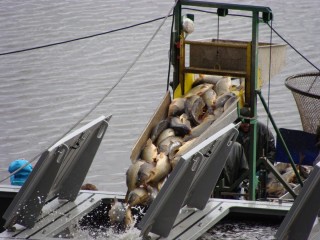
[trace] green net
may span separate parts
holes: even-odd
[[[317,128],[320,123],[320,71],[315,73],[307,73],[294,75],[287,78],[285,82],[286,87],[291,90],[294,98],[295,99],[300,116],[303,129],[306,132],[312,133],[316,133]]]

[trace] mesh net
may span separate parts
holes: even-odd
[[[317,127],[320,123],[320,71],[315,73],[310,73],[300,74],[288,77],[285,82],[286,87],[291,90],[294,98],[295,99],[300,116],[303,129],[306,132],[312,133],[316,133]]]

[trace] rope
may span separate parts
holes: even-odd
[[[320,69],[308,59],[294,47],[277,32],[272,26],[271,24],[271,27],[268,23],[268,25],[278,36],[279,37],[287,44],[297,53],[311,65],[320,72]]]
[[[35,50],[54,46],[68,43],[77,41],[91,38],[116,32],[129,29],[135,27],[146,24],[154,22],[162,19],[166,17],[160,17],[154,19],[139,23],[124,27],[108,31],[91,35],[63,41],[45,45],[34,47],[18,50],[2,53],[0,53],[0,56],[9,55],[23,52]]]
[[[18,50],[2,53],[0,53],[0,56],[8,55],[13,54],[29,51],[35,50],[48,47],[59,45],[76,41],[82,40],[99,36],[119,31],[128,29],[145,24],[146,24],[163,19],[164,17],[160,17],[154,19],[124,27],[117,29],[112,30],[87,36],[73,39],[55,43],[24,49]],[[320,69],[302,54],[282,36],[271,26],[267,23],[268,26],[287,44],[297,53],[311,65],[320,72]],[[196,11],[200,12],[213,14],[217,14],[216,12],[197,9],[185,7],[181,9],[188,10]],[[248,15],[234,14],[229,14],[227,15],[241,17],[251,18],[253,17]],[[173,15],[169,15],[167,16],[171,16]]]
[[[158,33],[165,22],[170,15],[170,14],[173,10],[179,0],[175,0],[175,2],[166,16],[162,18],[163,20],[159,26],[143,48],[134,60],[127,69],[122,75],[119,79],[114,86],[113,85],[102,98],[78,121],[74,124],[72,128],[51,144],[52,145],[60,139],[65,136],[77,126],[82,121],[96,109],[104,100],[110,93],[123,79],[136,63],[140,58],[155,37]],[[24,168],[24,167],[28,165],[28,163],[11,173],[8,177],[7,177],[1,180],[0,179],[0,183],[4,182],[5,180],[9,178],[17,172]],[[41,154],[41,153],[31,159],[30,164],[38,158]]]

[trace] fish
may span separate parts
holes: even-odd
[[[222,107],[218,108],[214,110],[214,115],[216,118],[216,119],[220,117],[223,113],[224,112],[224,108]]]
[[[168,128],[164,130],[159,136],[156,143],[156,146],[158,146],[160,142],[164,140],[166,138],[171,136],[175,136],[175,132],[174,129],[170,128]],[[191,126],[190,129],[191,131]]]
[[[130,166],[126,172],[126,182],[127,188],[129,192],[138,186],[138,173],[142,164],[146,163],[145,162],[141,160],[139,160],[134,163],[130,165]]]
[[[155,199],[159,192],[159,187],[158,185],[163,183],[161,182],[159,182],[159,184],[155,187],[147,185],[146,188],[147,191],[149,196],[148,201],[147,199],[146,204],[147,206],[151,205],[151,204]],[[161,186],[160,187],[161,189]]]
[[[225,112],[233,103],[234,103],[238,101],[238,97],[236,96],[231,96],[225,103],[223,108]]]
[[[313,169],[313,167],[311,166],[303,165],[299,165],[299,172],[302,177],[306,179],[308,178],[310,174]]]
[[[162,181],[158,182],[157,186],[154,187],[159,191],[160,191],[162,187],[163,187],[165,183],[167,178],[163,179]]]
[[[284,163],[280,162],[276,164],[274,165],[276,166],[274,166],[279,173],[282,174],[286,172],[289,167],[290,169],[291,165],[288,163]],[[272,174],[271,172],[270,174]]]
[[[143,187],[139,187],[134,189],[129,193],[128,199],[128,203],[130,207],[132,207],[138,205],[145,205],[149,200],[149,195],[147,190]]]
[[[173,159],[176,154],[179,150],[179,149],[182,145],[182,142],[180,142],[176,141],[178,142],[173,142],[173,143],[169,145],[168,150],[168,154],[169,160]]]
[[[296,182],[296,175],[293,169],[291,168],[283,174],[282,175],[283,179],[288,183]]]
[[[185,112],[188,116],[190,121],[195,125],[197,125],[201,123],[202,121],[202,117],[204,113],[205,102],[204,101],[201,96],[196,95],[192,95],[194,96],[189,97],[186,99],[185,108]]]
[[[140,167],[137,176],[138,176],[136,185],[138,186],[147,184],[146,183],[146,180],[150,178],[151,172],[155,166],[155,164],[153,161],[152,163],[144,162]]]
[[[192,129],[190,133],[183,138],[184,143],[185,142],[192,139],[196,137],[198,137],[211,125],[216,119],[216,117],[212,115],[208,115],[208,117],[204,119],[202,123],[197,126],[193,128]]]
[[[161,142],[159,143],[158,148],[160,154],[162,152],[167,155],[168,153],[169,155],[169,151],[170,145],[174,144],[176,142],[181,143],[182,145],[183,141],[181,137],[174,136],[170,136],[172,137],[169,137],[165,139]]]
[[[124,230],[130,226],[133,222],[133,218],[131,210],[131,208],[122,202],[118,201],[118,200],[115,196],[113,204],[112,202],[111,204],[111,208],[108,212],[108,215],[111,225],[115,226],[119,230]]]
[[[177,116],[182,115],[180,114],[184,113],[185,105],[186,98],[177,98],[173,99],[168,108],[168,117]]]
[[[85,190],[98,191],[98,189],[95,185],[90,183],[87,183],[81,186],[81,190]]]
[[[215,109],[219,108],[223,108],[228,99],[232,97],[232,96],[236,96],[233,93],[229,92],[225,93],[224,94],[217,97],[214,107],[215,107]]]
[[[153,128],[151,133],[150,138],[152,142],[155,142],[158,137],[161,133],[163,131],[169,127],[170,120],[169,119],[165,119],[163,120],[162,120]]]
[[[200,96],[209,89],[214,87],[213,86],[212,84],[201,84],[197,86],[190,89],[189,92],[184,95],[185,98],[188,98],[192,96],[196,95]]]
[[[281,196],[286,193],[286,191],[282,184],[276,179],[272,179],[267,183],[266,187],[266,191],[268,195],[268,197],[273,197],[277,198]]]
[[[147,141],[147,142],[142,151],[141,155],[141,159],[146,161],[147,162],[153,162],[155,159],[158,153],[157,150],[157,148],[153,143],[150,137]]]
[[[175,155],[171,160],[170,158],[170,162],[172,170],[174,169],[180,160],[181,159],[181,155]]]
[[[190,140],[189,140],[182,145],[178,150],[173,157],[174,158],[169,158],[171,167],[173,170],[176,167],[181,158],[181,156],[190,150],[193,144],[197,139],[198,138],[194,138]]]
[[[226,93],[230,92],[231,82],[231,78],[229,77],[225,77],[221,79],[220,79],[215,86],[214,89],[217,94],[217,96],[220,96]]]
[[[149,178],[146,182],[148,184],[155,185],[162,180],[169,174],[171,170],[171,166],[168,158],[166,154],[162,152],[159,154],[158,155],[156,160],[156,164],[155,168],[151,171],[151,174]]]
[[[176,152],[174,156],[170,158],[169,156],[169,158],[172,170],[173,169],[174,169],[181,157],[183,155],[190,150],[193,144],[197,139],[198,138],[194,138],[190,140],[187,140],[189,141],[183,143],[181,147],[179,147],[178,152]]]
[[[209,89],[201,96],[204,101],[205,104],[209,113],[209,114],[213,114],[213,105],[216,100],[217,95],[215,91],[213,89]]]
[[[192,85],[192,89],[193,88],[201,84],[212,84],[213,86],[216,85],[219,80],[223,78],[223,76],[215,75],[207,75],[201,74],[198,76],[200,77],[196,79]]]
[[[173,117],[170,122],[170,128],[174,130],[175,135],[179,136],[183,136],[189,133],[190,133],[191,129],[191,124],[189,120],[187,118],[186,114],[183,114],[179,117]]]

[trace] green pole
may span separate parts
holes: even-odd
[[[179,74],[180,66],[179,68],[180,62],[180,45],[179,47],[180,42],[181,24],[181,3],[182,2],[178,1],[174,9],[174,26],[175,26],[172,34],[174,34],[174,43],[173,52],[174,50],[173,56],[172,63],[174,67],[173,84],[173,90],[175,90],[179,83]]]
[[[257,118],[256,120],[257,112],[257,96],[254,90],[257,89],[258,70],[258,43],[259,21],[259,11],[252,11],[252,34],[251,57],[251,69],[250,76],[251,74],[250,85],[251,90],[250,93],[250,106],[251,110],[250,121],[250,142],[249,165],[249,170],[250,168],[249,177],[249,200],[256,200],[256,181],[257,183],[256,174],[256,160],[257,152],[256,154],[257,144]]]

